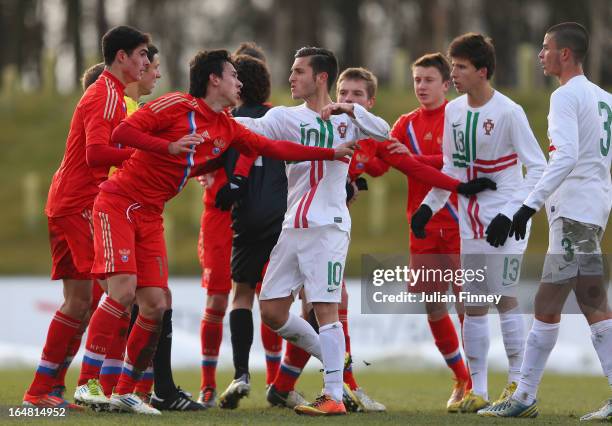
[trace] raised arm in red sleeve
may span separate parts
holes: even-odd
[[[379,158],[374,157],[367,162],[365,166],[365,172],[373,177],[378,177],[384,175],[388,171],[390,166],[385,162]]]
[[[248,177],[251,169],[253,165],[257,158],[257,156],[250,156],[241,154],[238,159],[235,166],[234,171],[234,175],[240,175],[238,176]]]
[[[435,168],[420,162],[409,155],[403,154],[390,154],[387,152],[382,155],[383,160],[406,175],[423,183],[428,185],[455,192],[458,186],[461,182],[441,172]]]
[[[134,127],[128,122],[124,121],[112,132],[112,139],[113,143],[130,146],[134,148],[161,153],[169,153],[168,148],[169,142],[163,139],[148,134],[141,130]]]
[[[413,155],[414,158],[418,161],[424,164],[426,164],[439,170],[442,169],[443,165],[443,155],[441,154],[434,154],[432,155]]]
[[[94,144],[86,147],[86,162],[89,167],[104,167],[119,166],[133,154],[135,150],[130,148],[124,149],[114,147],[107,145]]]
[[[252,156],[254,155],[260,155],[279,160],[292,161],[321,160],[334,160],[335,151],[331,148],[309,147],[293,142],[280,140],[272,140],[251,131],[235,121],[233,121],[233,127],[232,144],[240,153]]]

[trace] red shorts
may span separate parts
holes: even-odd
[[[439,292],[446,293],[448,290],[448,282],[444,279],[452,277],[456,270],[460,269],[460,236],[458,227],[456,228],[436,228],[427,230],[427,237],[424,239],[416,239],[411,233],[410,244],[410,268],[414,270],[420,269],[427,271],[428,275],[426,279],[420,280],[413,286],[409,286],[409,291],[414,293],[431,292]],[[462,288],[453,284],[453,291],[456,293]]]
[[[228,294],[232,287],[230,261],[231,261],[232,239],[233,233],[231,227],[231,212],[221,210],[211,206],[206,206],[202,215],[198,246],[198,253],[202,270],[202,287],[206,288],[208,294]]]
[[[137,287],[159,287],[166,288],[168,284],[168,266],[162,216],[155,212],[150,211],[129,199],[120,195],[101,191],[94,204],[93,214],[94,232],[94,247],[95,257],[92,272],[96,277],[103,278],[111,275],[122,274],[132,274],[137,275]]]
[[[65,279],[86,280],[91,279],[91,271],[94,258],[92,218],[92,213],[90,209],[85,209],[79,214],[75,214],[59,217],[48,217],[48,227],[52,258],[51,280]]]

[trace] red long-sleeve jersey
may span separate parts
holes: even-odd
[[[49,217],[58,217],[78,213],[93,206],[93,202],[99,191],[98,187],[108,176],[110,165],[90,167],[87,161],[87,149],[97,145],[106,147],[110,145],[112,130],[126,117],[126,108],[124,100],[124,86],[114,75],[105,70],[98,79],[86,91],[78,103],[73,115],[67,140],[65,153],[60,166],[53,177],[48,196],[45,212]],[[131,150],[125,152],[125,158],[117,159],[118,165],[131,154]]]
[[[121,194],[161,214],[165,203],[181,191],[189,178],[212,170],[208,167],[209,161],[218,159],[223,152],[232,146],[242,153],[249,155],[261,154],[268,157],[295,161],[300,160],[334,160],[334,149],[308,147],[287,141],[273,141],[250,131],[223,112],[215,112],[200,98],[196,98],[188,94],[176,92],[168,94],[149,103],[129,117],[113,133],[113,142],[141,148],[146,140],[150,140],[152,151],[138,149],[109,180],[100,185],[102,190]],[[168,153],[167,146],[170,141],[175,141],[188,134],[200,134],[205,142],[195,147],[195,153],[172,155]]]
[[[419,108],[398,118],[391,131],[391,135],[406,145],[413,154],[427,156],[442,154],[442,140],[444,124],[444,113],[447,101],[441,106],[433,111]],[[457,203],[457,195],[453,192],[445,207],[432,217],[428,226],[440,228],[449,228],[456,227],[458,222]],[[410,222],[411,216],[433,186],[409,178],[408,183],[409,195],[407,205],[407,215]],[[433,160],[441,157],[429,157]]]

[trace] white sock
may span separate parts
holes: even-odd
[[[476,316],[471,316],[466,314],[464,321],[463,330],[464,350],[467,360],[472,380],[474,393],[488,400],[487,371],[488,354],[490,342],[489,337],[488,315]]]
[[[345,340],[341,322],[335,322],[319,327],[319,336],[323,358],[324,378],[324,387],[323,392],[338,402],[342,401],[343,391],[343,378],[345,351]]]
[[[319,337],[311,325],[307,321],[300,317],[289,312],[289,317],[286,323],[282,327],[275,331],[282,337],[309,353],[313,356],[322,361],[321,348]]]
[[[504,313],[500,313],[500,322],[504,345],[508,359],[509,367],[508,383],[514,382],[518,383],[520,377],[520,373],[525,347],[526,331],[520,308],[518,307]]]
[[[593,324],[590,326],[592,333],[591,338],[595,349],[598,355],[605,376],[607,377],[610,387],[612,387],[612,319],[608,319]]]
[[[527,339],[523,363],[521,369],[521,377],[513,397],[526,405],[530,405],[535,401],[538,387],[542,377],[547,360],[556,343],[559,332],[560,323],[550,324],[535,319]]]

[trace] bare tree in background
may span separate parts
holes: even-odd
[[[341,63],[340,65],[341,69],[349,67],[363,66],[363,23],[360,14],[360,9],[363,4],[363,0],[337,0],[331,3],[331,4],[340,20],[338,23],[341,29],[342,45],[341,51],[336,53]]]
[[[78,87],[81,74],[84,68],[83,59],[81,35],[81,30],[82,8],[80,0],[65,0],[66,10],[65,43],[72,45],[74,64],[74,81],[76,86]]]
[[[484,15],[487,35],[491,37],[495,47],[496,59],[495,84],[503,87],[511,87],[516,85],[518,77],[517,70],[517,50],[520,39],[521,20],[522,0],[509,0],[500,2],[485,1],[483,5],[484,7]]]
[[[95,10],[96,14],[95,18],[96,28],[99,46],[99,51],[101,51],[101,41],[104,34],[108,31],[109,27],[108,20],[107,20],[105,4],[105,0],[96,0],[96,8]]]

